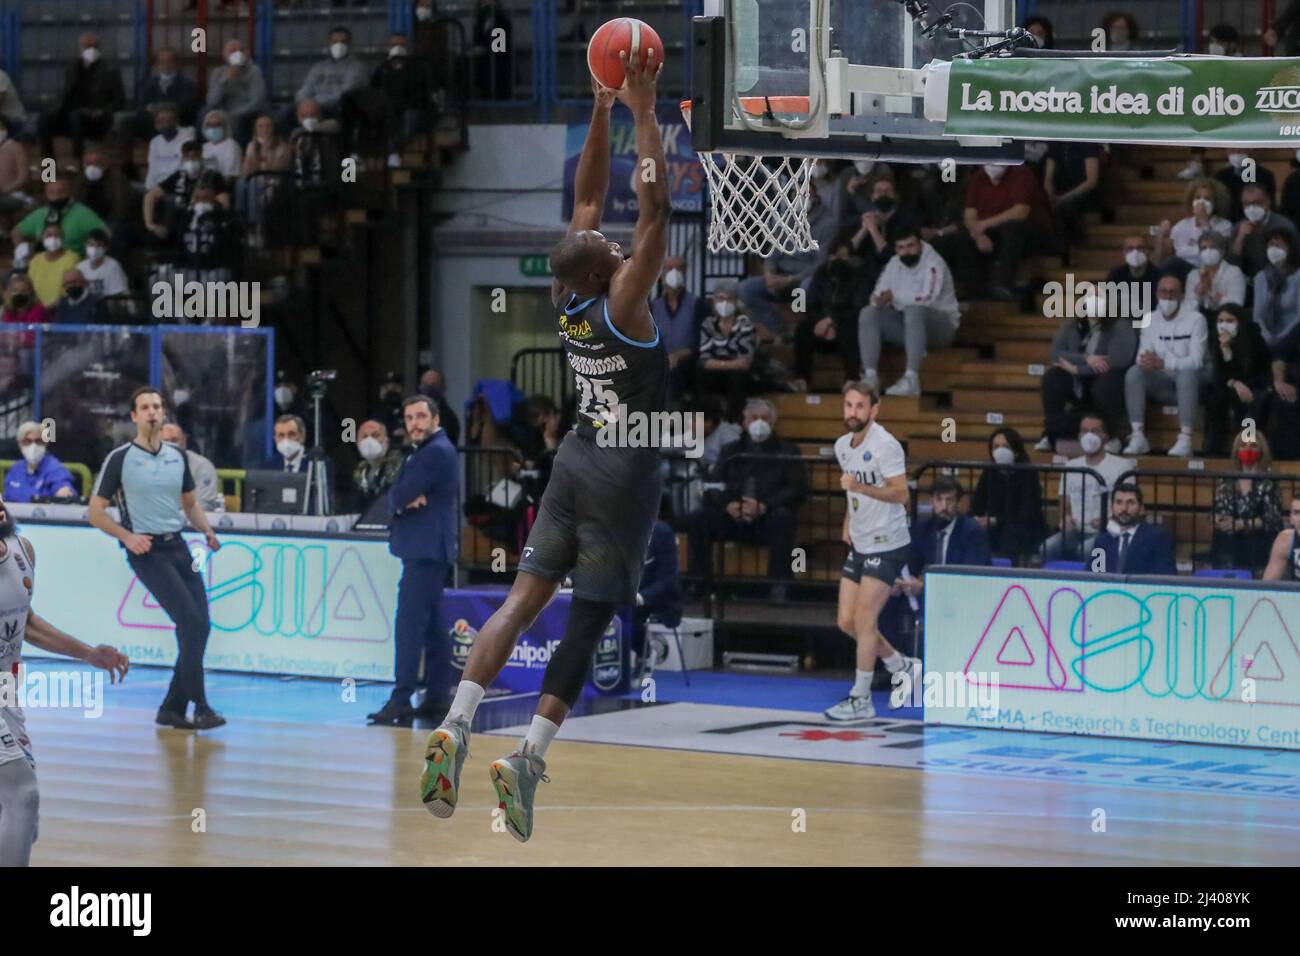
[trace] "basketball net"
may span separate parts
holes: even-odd
[[[711,212],[707,241],[710,252],[750,253],[765,257],[780,253],[792,255],[817,250],[818,244],[811,236],[809,218],[813,159],[787,156],[759,156],[719,152],[698,154],[707,179]],[[691,104],[688,99],[681,104],[681,110],[689,130],[691,119]]]

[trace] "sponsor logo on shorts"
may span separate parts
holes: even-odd
[[[704,416],[702,412],[653,412],[629,411],[626,405],[619,404],[610,409],[605,409],[594,423],[596,430],[596,444],[603,448],[623,448],[679,450],[687,460],[701,458],[704,451]]]

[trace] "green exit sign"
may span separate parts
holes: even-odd
[[[545,255],[521,256],[520,263],[521,274],[526,277],[550,277],[552,273],[549,264],[549,257]]]

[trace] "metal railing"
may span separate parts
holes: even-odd
[[[574,396],[574,378],[566,360],[564,348],[532,348],[521,350],[514,355],[511,362],[510,380],[525,396],[544,395],[552,399],[558,408],[563,409]]]
[[[462,480],[457,505],[461,526],[459,565],[465,569],[500,573],[515,568],[533,518],[540,491],[531,485],[532,477],[526,473],[523,457],[513,448],[461,447],[459,451],[462,467]]]

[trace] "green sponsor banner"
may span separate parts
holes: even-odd
[[[1002,136],[1016,139],[1280,147],[1300,145],[1300,58],[1175,57],[1144,59],[1079,58],[958,60],[951,63],[945,134],[957,136]]]

